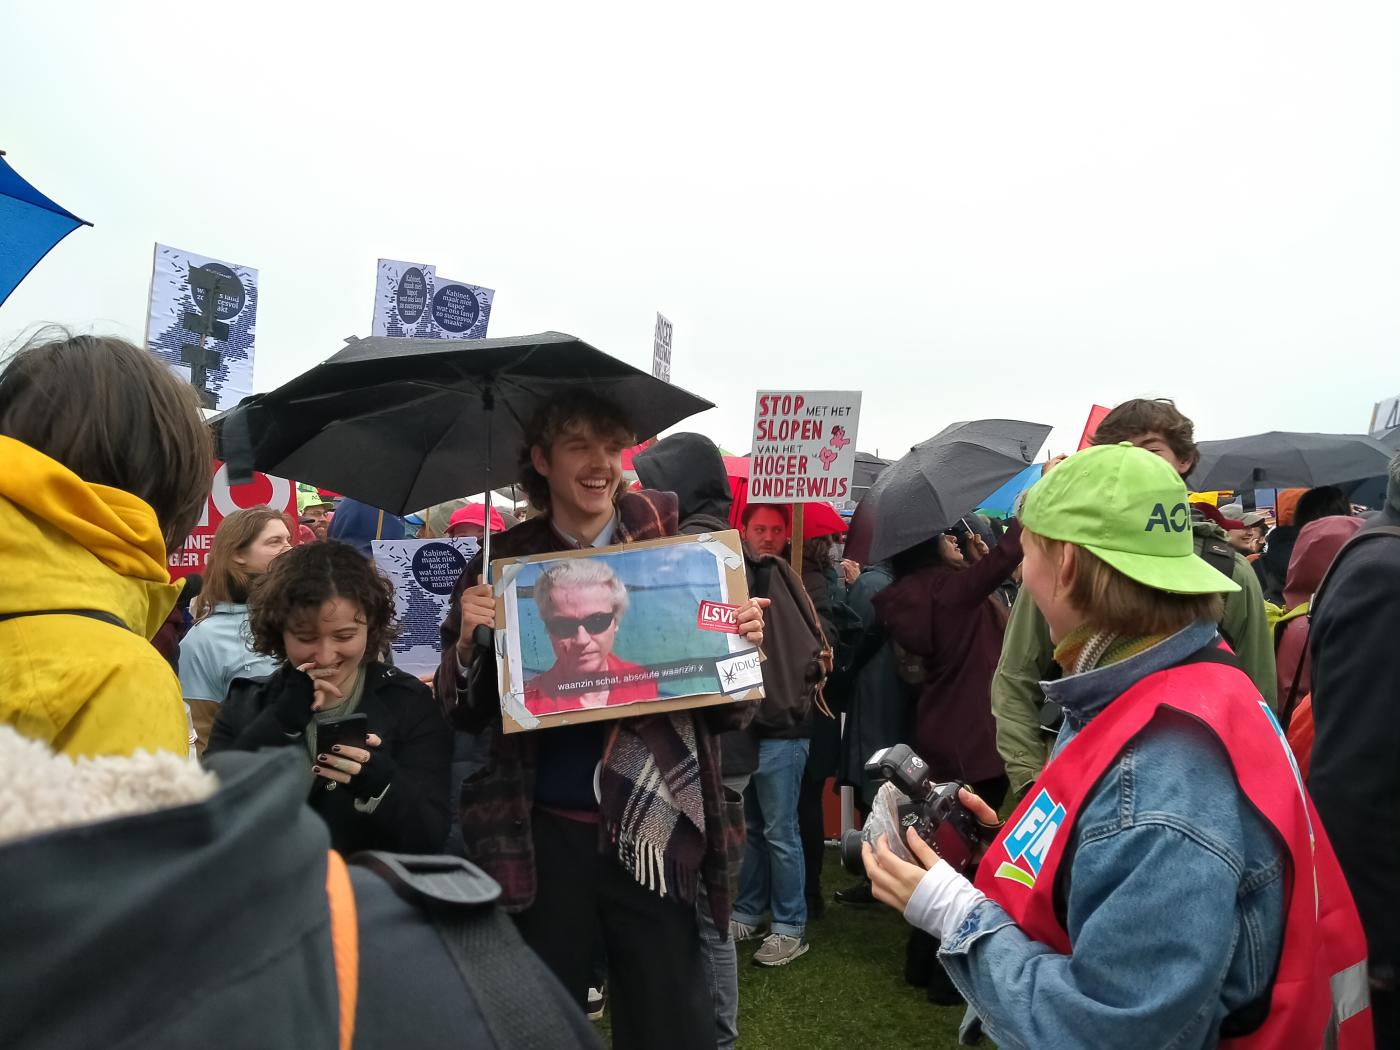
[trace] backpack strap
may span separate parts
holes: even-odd
[[[331,921],[331,935],[334,966],[339,996],[339,1050],[350,1050],[353,1045],[359,985],[358,963],[359,943],[357,916],[353,889],[345,863],[338,851],[330,850],[327,855],[326,891]]]
[[[495,904],[502,890],[495,880],[463,858],[445,855],[411,856],[372,851],[355,854],[349,861],[386,879],[399,895],[425,909],[474,1000],[496,1046],[522,1050],[554,1050],[576,1044],[575,1033],[562,1009],[560,997],[549,994],[552,987],[542,963],[525,945],[513,923]]]
[[[26,617],[43,616],[76,616],[100,621],[120,628],[124,630],[130,630],[127,624],[115,615],[101,610],[83,609],[51,609],[16,612],[0,614],[0,622]]]

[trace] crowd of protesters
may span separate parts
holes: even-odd
[[[1192,423],[1170,400],[1130,400],[1103,419],[1088,450],[1052,461],[1007,525],[971,514],[878,565],[855,565],[834,538],[802,536],[788,507],[735,503],[720,450],[703,435],[679,433],[649,445],[624,477],[622,453],[638,442],[624,407],[581,387],[542,402],[526,424],[515,479],[532,508],[526,521],[465,499],[404,517],[307,487],[293,517],[262,507],[225,517],[192,602],[165,568],[205,507],[213,448],[193,391],[144,351],[116,339],[62,336],[27,345],[0,372],[0,758],[0,878],[7,986],[0,1017],[4,1045],[404,1045],[400,1018],[413,1017],[416,1046],[594,1046],[604,988],[613,1047],[734,1047],[743,1027],[739,952],[764,967],[824,965],[810,929],[827,907],[894,906],[911,926],[904,976],[1004,1046],[1373,1046],[1400,1046],[1400,920],[1390,901],[1400,878],[1395,625],[1400,613],[1400,456],[1392,465],[1388,501],[1365,517],[1335,488],[1280,493],[1273,513],[1192,501],[1184,481],[1198,461]],[[367,554],[373,539],[492,536],[494,557],[551,554],[733,529],[741,534],[749,598],[736,613],[738,634],[763,651],[764,699],[505,733],[495,655],[498,599],[479,554],[461,575],[441,629],[441,665],[427,683],[393,667],[394,594]],[[986,832],[971,869],[957,871],[916,835],[866,844],[864,881],[823,889],[823,799],[835,780],[869,812],[878,786],[862,765],[875,750],[910,743],[934,780],[961,782],[960,800]]]

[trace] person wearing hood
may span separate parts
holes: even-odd
[[[1042,728],[1042,680],[1056,674],[1048,626],[1033,600],[1022,590],[1011,612],[1004,645],[992,686],[992,708],[996,721],[997,747],[1005,761],[1012,792],[1020,795],[1035,780],[1048,759],[1053,737]],[[1271,628],[1253,565],[1229,547],[1224,530],[1212,522],[1191,518],[1178,523],[1192,529],[1197,553],[1228,574],[1239,587],[1225,597],[1221,630],[1239,658],[1243,668],[1271,706],[1276,704],[1276,670]],[[1169,399],[1134,399],[1117,406],[1102,420],[1092,440],[1094,445],[1129,443],[1158,455],[1184,478],[1192,471],[1200,457],[1194,439],[1194,425]]]
[[[1283,595],[1286,613],[1276,625],[1279,710],[1280,722],[1287,727],[1297,701],[1312,692],[1308,646],[1310,602],[1338,551],[1365,524],[1361,518],[1333,515],[1310,522],[1301,529],[1295,542]]]
[[[10,1050],[67,1050],[75,1047],[138,1046],[146,1050],[340,1047],[344,1050],[508,1050],[524,1045],[601,1050],[601,1039],[491,901],[497,889],[484,874],[453,858],[433,858],[429,888],[415,878],[416,859],[367,852],[347,862],[329,849],[327,828],[305,803],[305,762],[290,747],[216,755],[204,768],[164,753],[69,759],[0,725],[0,925],[0,964],[7,982],[0,1004],[0,1045]],[[450,944],[470,937],[471,955],[455,955]]]
[[[372,542],[376,540],[399,540],[405,537],[405,525],[401,518],[356,500],[345,498],[339,504],[328,529],[327,538],[349,543],[367,557],[372,557]]]
[[[1369,944],[1377,1047],[1400,1047],[1400,910],[1395,907],[1395,889],[1400,883],[1400,819],[1396,819],[1400,789],[1400,768],[1395,745],[1400,736],[1400,648],[1396,641],[1396,626],[1400,619],[1400,457],[1390,462],[1386,504],[1339,552],[1312,606],[1309,635],[1313,716],[1315,732],[1308,785],[1356,899]]]
[[[1286,489],[1278,493],[1276,511],[1277,526],[1268,534],[1265,552],[1252,564],[1265,600],[1276,605],[1284,605],[1284,590],[1295,544],[1302,529],[1311,522],[1330,516],[1350,516],[1351,505],[1340,489],[1334,486],[1322,486],[1314,489]]]
[[[207,501],[211,483],[212,442],[193,390],[148,353],[121,339],[92,336],[39,337],[17,352],[0,374],[0,578],[0,721],[69,755],[128,754],[140,749],[188,754],[188,722],[175,675],[151,642],[175,604],[181,585],[171,583],[166,556],[186,541]]]
[[[678,500],[679,534],[692,535],[729,530],[732,492],[720,449],[706,436],[694,433],[679,433],[666,437],[634,457],[634,469],[644,489],[674,492]],[[698,909],[704,960],[714,1002],[717,1050],[732,1050],[738,1037],[739,992],[736,944],[713,923],[707,896],[703,895]],[[743,727],[719,735],[731,896],[737,894],[737,880],[745,835],[743,794],[758,765],[758,747],[756,738]]]

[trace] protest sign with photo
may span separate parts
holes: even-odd
[[[372,333],[377,336],[424,338],[475,339],[485,338],[494,296],[494,290],[440,277],[434,265],[379,259]]]
[[[861,396],[860,391],[760,391],[757,396],[747,499],[749,503],[783,503],[821,501],[840,503],[849,498],[856,455],[856,442]]]
[[[224,518],[239,510],[266,505],[287,512],[295,522],[297,509],[295,486],[288,480],[254,471],[252,482],[241,485],[230,485],[227,466],[215,460],[212,488],[204,512],[188,540],[182,547],[169,555],[168,566],[172,579],[180,579],[192,574],[203,574],[212,548],[215,533]]]
[[[205,408],[222,410],[233,407],[252,392],[255,326],[258,300],[258,271],[156,243],[146,337],[148,349],[197,389]]]
[[[430,540],[376,540],[371,543],[374,563],[394,586],[395,615],[400,633],[391,644],[395,666],[419,678],[431,674],[437,669],[441,654],[440,626],[446,615],[452,592],[466,566],[479,550],[481,545],[474,539],[434,539]]]
[[[739,535],[730,531],[636,544],[493,561],[492,573],[497,582],[497,622],[505,627],[496,647],[504,729],[506,733],[762,698],[761,654],[738,635],[737,614],[748,595]]]
[[[658,312],[655,324],[652,375],[667,382],[671,382],[672,345],[673,327],[670,321]]]

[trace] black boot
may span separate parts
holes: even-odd
[[[871,883],[866,879],[843,890],[836,891],[834,895],[835,902],[845,905],[854,906],[872,905],[876,903],[873,896]]]

